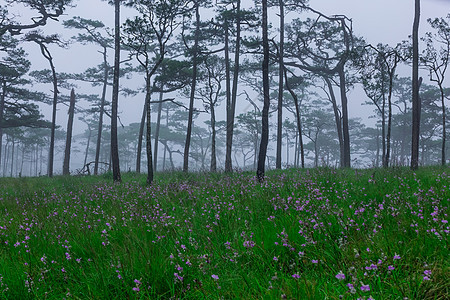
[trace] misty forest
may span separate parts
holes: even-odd
[[[392,44],[370,43],[359,32],[350,15],[326,14],[307,0],[90,0],[101,18],[93,19],[74,13],[79,0],[0,0],[0,299],[216,299],[446,299],[450,293],[448,204],[450,197],[448,129],[450,82],[446,77],[450,56],[450,16],[421,19],[421,9],[428,1],[410,1],[410,35]]]

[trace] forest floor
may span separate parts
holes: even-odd
[[[209,173],[156,173],[157,181],[150,187],[145,186],[145,175],[123,174],[123,183],[114,185],[110,174],[96,177],[0,178],[0,299],[219,299],[446,299],[450,293],[449,223],[450,168],[422,168],[414,173],[407,168],[354,170],[321,169],[269,171],[265,182],[259,183],[252,173],[215,174]]]

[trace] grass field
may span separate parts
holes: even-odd
[[[414,173],[406,169],[335,170],[331,169],[270,171],[264,184],[259,183],[252,173],[215,174],[205,173],[157,173],[157,180],[152,187],[145,186],[145,175],[123,174],[123,184],[113,184],[109,175],[98,177],[75,177],[0,179],[0,299],[220,299],[448,299],[450,292],[449,220],[450,168],[425,168]]]

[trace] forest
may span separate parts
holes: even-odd
[[[0,0],[0,299],[404,299],[446,300],[450,294],[450,228],[448,221],[450,190],[448,123],[450,88],[446,75],[450,54],[450,15],[424,19],[420,9],[436,0],[410,1],[408,31],[412,34],[391,44],[367,42],[350,15],[324,13],[319,0],[134,0],[89,0],[88,9],[75,14],[77,6],[87,5],[85,0]],[[397,27],[406,18],[396,15]],[[379,5],[381,0],[360,3]],[[109,16],[94,20],[88,15]]]
[[[121,170],[148,174],[147,182],[152,183],[154,171],[184,170],[211,171],[255,170],[263,178],[265,168],[276,169],[291,167],[373,167],[445,165],[450,153],[447,141],[449,87],[445,77],[450,55],[450,16],[424,20],[432,30],[418,37],[419,17],[414,23],[413,34],[395,44],[369,44],[353,27],[351,16],[324,14],[310,5],[307,0],[251,1],[206,0],[110,1],[114,8],[114,28],[109,28],[101,21],[71,15],[71,9],[78,1],[4,0],[0,8],[0,176],[13,177],[61,174],[84,175],[112,172],[115,181],[120,181]],[[71,60],[71,49],[75,44],[88,47],[98,63],[79,73],[64,73],[64,64],[55,62],[54,53],[65,48],[67,60]],[[369,120],[349,117],[348,109],[355,101],[347,96],[355,88],[363,91],[362,108],[370,111]],[[142,107],[135,114],[135,121],[123,124],[120,117],[132,97],[144,99]],[[70,39],[48,30],[56,20],[73,33]],[[48,66],[44,69],[33,69],[28,51],[38,53]],[[44,117],[43,110],[50,111],[51,118]],[[57,119],[64,119],[64,125],[58,125]],[[126,11],[127,17],[121,17],[121,10]]]

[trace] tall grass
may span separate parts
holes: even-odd
[[[108,176],[0,179],[0,299],[150,299],[165,298],[196,299],[206,298],[261,299],[342,299],[446,299],[450,293],[450,273],[448,209],[450,196],[449,169],[429,168],[414,173],[406,169],[337,170],[331,169],[301,170],[293,169],[269,172],[265,182],[259,183],[251,173],[234,173],[230,175],[205,173],[161,173],[153,186],[145,187],[145,176],[124,173],[122,184],[112,184]]]

